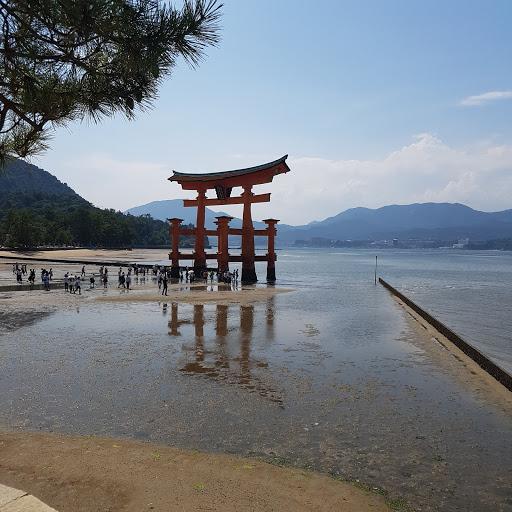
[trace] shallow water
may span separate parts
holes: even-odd
[[[509,404],[491,393],[481,380],[421,332],[383,287],[373,285],[374,254],[367,252],[280,251],[278,266],[279,285],[296,288],[292,293],[280,294],[250,306],[208,304],[203,306],[167,302],[109,303],[90,300],[104,291],[87,292],[83,299],[72,298],[68,307],[62,307],[0,336],[0,424],[13,428],[132,437],[198,449],[238,453],[319,469],[387,489],[394,496],[403,496],[419,510],[512,511],[512,416]],[[426,306],[421,300],[437,296],[424,261],[418,270],[408,267],[411,256],[383,251],[379,272],[394,284],[414,292],[413,299]]]

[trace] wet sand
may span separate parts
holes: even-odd
[[[395,503],[409,502],[417,511],[512,511],[512,404],[488,375],[452,354],[383,289],[344,279],[341,287],[326,280],[321,285],[288,281],[284,287],[296,289],[293,293],[271,294],[253,303],[192,301],[158,298],[143,287],[133,293],[153,295],[154,300],[129,300],[130,294],[114,289],[89,291],[80,297],[54,291],[0,293],[3,334],[0,339],[0,426],[19,433],[38,430],[83,435],[145,440],[181,448],[254,457],[279,464],[312,469],[387,490]]]
[[[245,305],[257,302],[265,301],[278,294],[291,292],[294,290],[290,288],[264,287],[266,288],[248,287],[232,290],[228,286],[222,287],[210,285],[193,284],[189,285],[169,285],[168,295],[163,295],[153,288],[148,290],[136,291],[132,291],[119,295],[113,295],[111,294],[98,297],[95,300],[99,302],[121,302],[128,303],[132,302],[165,301],[178,302],[192,304],[241,304]]]
[[[48,261],[66,259],[66,260],[95,261],[106,261],[143,262],[147,261],[147,257],[148,251],[141,249],[128,250],[122,249],[117,250],[109,249],[70,249],[66,250],[42,251],[10,251],[0,250],[0,256],[10,258],[14,261],[18,259],[21,264],[21,258],[30,258],[36,261]],[[169,250],[161,249],[163,250],[155,250],[151,251],[155,260],[165,259],[168,260],[168,256]]]
[[[384,512],[390,510],[386,505],[384,497],[312,472],[274,466],[257,460],[187,451],[165,446],[126,440],[41,434],[4,433],[0,431],[0,481],[5,485],[22,488],[61,512],[131,512],[180,510],[185,511],[210,510],[227,511],[309,511]]]

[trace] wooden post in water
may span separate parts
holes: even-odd
[[[179,245],[180,231],[182,219],[176,218],[169,219],[169,233],[171,241],[171,251],[170,255],[171,263],[171,278],[175,279],[179,279],[179,273],[180,269],[179,264]]]
[[[276,282],[275,265],[276,256],[275,253],[275,236],[277,231],[275,226],[279,221],[276,219],[265,219],[264,221],[267,225],[267,235],[268,239],[267,246],[267,282]]]
[[[255,270],[255,257],[254,234],[254,229],[252,219],[251,210],[252,198],[254,194],[252,192],[252,185],[244,185],[243,188],[244,192],[242,193],[243,203],[242,245],[242,266],[241,283],[253,283],[257,282],[257,278]]]
[[[218,264],[218,272],[224,272],[229,270],[229,223],[232,217],[228,216],[217,216],[215,223],[217,224],[218,240],[218,254],[217,258]]]
[[[206,256],[204,245],[204,241],[206,233],[205,230],[205,216],[206,194],[206,188],[198,188],[197,205],[197,217],[195,231],[194,267],[194,272],[199,279],[202,275],[203,271],[207,269]]]

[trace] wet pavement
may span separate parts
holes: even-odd
[[[263,457],[274,462],[312,468],[387,490],[394,499],[404,498],[418,511],[512,511],[512,402],[493,390],[486,379],[472,373],[424,333],[382,287],[375,287],[362,268],[348,265],[338,275],[321,270],[306,280],[303,272],[284,273],[283,285],[294,287],[294,292],[273,296],[254,304],[189,304],[177,302],[96,302],[96,296],[122,294],[117,289],[88,291],[81,297],[41,291],[0,294],[0,406],[0,424],[6,428],[127,437],[166,443],[174,446]]]

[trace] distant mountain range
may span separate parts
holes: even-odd
[[[453,241],[463,238],[482,241],[503,238],[512,238],[512,209],[493,213],[482,212],[458,203],[419,203],[408,205],[391,205],[376,209],[362,208],[353,208],[323,220],[300,226],[278,224],[278,242],[282,244],[291,244],[298,240],[310,240],[314,238],[325,238],[335,240],[363,240],[412,239]],[[183,208],[183,200],[169,200],[157,201],[127,210],[133,214],[149,214],[155,218],[163,219],[173,217],[183,218],[186,222],[195,223],[195,208]],[[206,216],[206,223],[209,228],[214,228],[214,217],[221,214],[207,209]],[[232,224],[235,228],[241,225],[240,219],[233,219]],[[263,225],[257,222],[257,227]]]
[[[130,208],[124,212],[133,215],[150,215],[155,219],[164,220],[175,217],[183,219],[183,224],[196,224],[196,209],[191,207],[184,208],[182,199],[173,199],[171,200],[165,200],[155,201],[142,205]],[[215,217],[228,214],[224,212],[219,212],[206,208],[205,217],[205,226],[209,229],[216,229]],[[230,227],[241,227],[242,221],[238,218],[234,218],[230,223]],[[254,222],[255,227],[265,227],[265,224],[261,222]]]
[[[465,238],[475,241],[484,241],[500,239],[512,239],[512,210],[490,213],[478,211],[459,203],[424,203],[407,205],[391,205],[376,209],[362,208],[353,208],[326,219],[299,226],[278,224],[278,244],[289,245],[298,240],[309,240],[316,239],[366,241],[398,239],[402,240],[411,239],[445,241],[450,242]],[[31,208],[36,216],[34,221],[55,222],[65,214],[59,210],[58,216],[41,218],[41,213],[51,206],[55,208],[85,208],[96,216],[107,217],[107,211],[95,208],[66,185],[46,171],[21,160],[12,159],[0,172],[0,222],[11,209]],[[168,218],[177,217],[184,219],[184,224],[195,223],[196,208],[185,208],[181,199],[154,202],[131,208],[126,213],[136,216],[148,214],[155,219],[164,221]],[[206,209],[206,226],[211,229],[215,228],[215,217],[224,213]],[[120,224],[131,221],[129,217],[119,214],[109,222]],[[150,228],[167,233],[167,228],[161,223]],[[234,227],[241,227],[241,220],[237,217],[230,223]],[[255,222],[255,227],[260,228],[266,226],[260,222]],[[136,236],[139,240],[144,230],[149,229],[149,225]],[[62,225],[57,229],[66,230],[66,226]],[[4,224],[4,230],[10,227]]]

